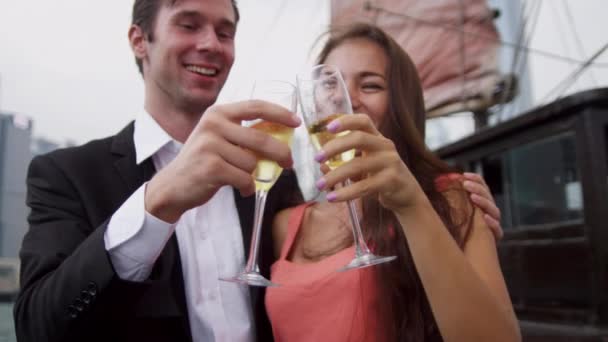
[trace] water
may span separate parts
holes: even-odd
[[[12,313],[13,303],[7,302],[0,302],[0,342],[16,342],[16,340],[14,328],[13,317]]]

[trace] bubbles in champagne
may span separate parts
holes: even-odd
[[[345,114],[334,114],[312,124],[308,129],[311,139],[317,150],[321,150],[323,145],[337,137],[343,136],[349,133],[351,131],[343,131],[336,134],[332,133],[327,130],[327,124]],[[344,163],[353,159],[355,155],[355,151],[351,149],[336,155],[326,161],[326,163],[331,169],[335,169]]]
[[[260,190],[269,191],[280,175],[283,169],[275,162],[270,160],[258,158],[258,162],[255,170],[253,174],[255,182],[256,190]],[[262,121],[250,127],[269,134],[275,138],[291,146],[291,142],[293,134],[293,128],[270,122]]]

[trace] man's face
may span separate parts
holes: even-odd
[[[154,102],[159,102],[164,107],[176,108],[189,113],[199,114],[214,103],[227,77],[234,60],[234,38],[236,29],[235,16],[230,0],[180,0],[171,6],[166,4],[161,6],[154,28],[152,41],[146,43],[146,54],[143,59],[145,84],[150,96],[155,96]]]

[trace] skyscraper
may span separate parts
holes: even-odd
[[[32,157],[30,149],[32,126],[31,120],[25,116],[5,114],[0,113],[0,257],[17,257],[23,236],[27,229],[26,219],[28,210],[25,204],[26,188],[25,181],[27,168]]]

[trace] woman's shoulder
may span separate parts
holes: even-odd
[[[459,173],[454,172],[452,173],[448,173],[442,174],[435,178],[435,187],[438,192],[446,192],[452,190],[462,190],[462,183],[464,179],[463,175]]]
[[[475,208],[470,200],[468,192],[463,187],[464,176],[459,173],[447,173],[441,175],[435,179],[435,188],[447,201],[450,208],[450,215],[452,216],[452,220],[459,226],[468,226],[468,222],[472,220],[475,213]]]

